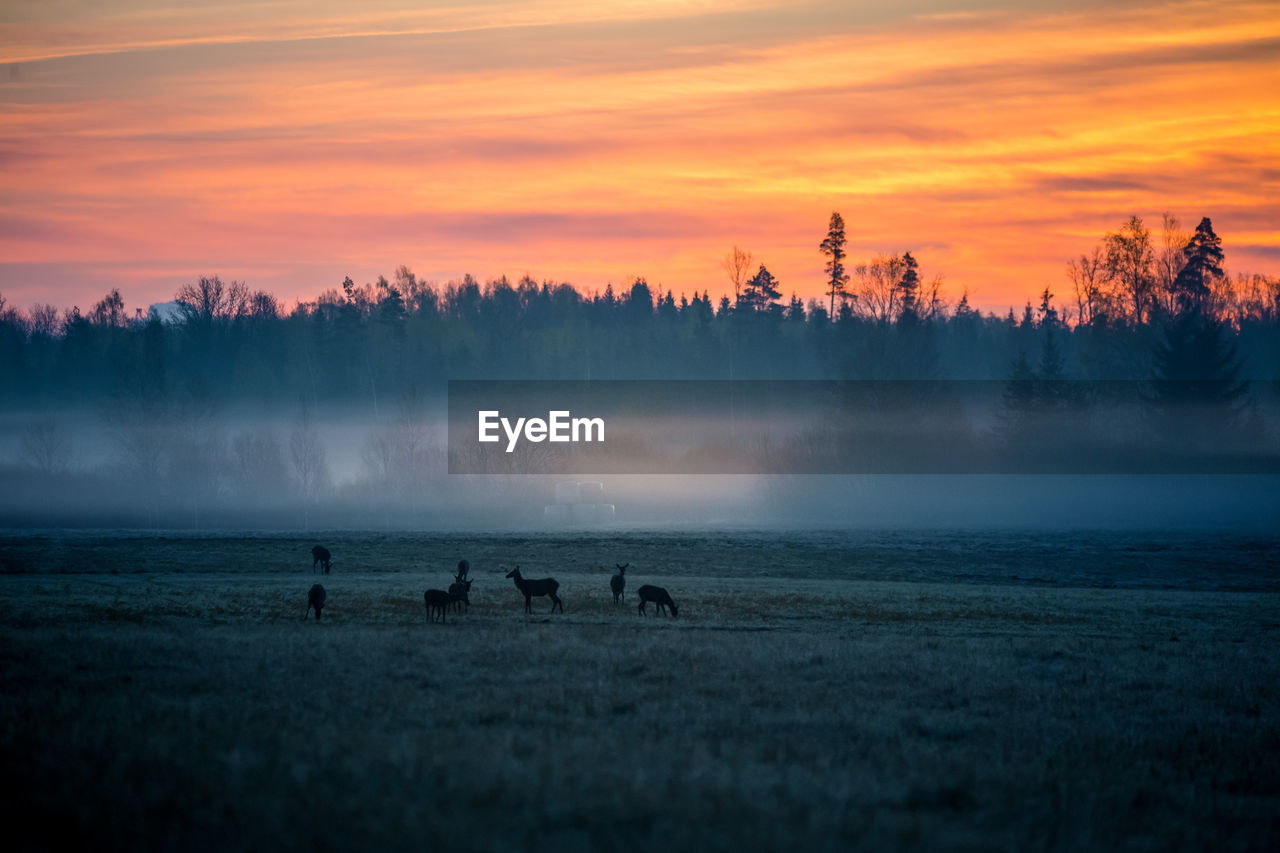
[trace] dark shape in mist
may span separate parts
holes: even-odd
[[[622,603],[624,597],[625,581],[625,571],[629,566],[629,564],[615,564],[617,571],[610,579],[610,584],[615,605]]]
[[[316,545],[310,550],[313,557],[313,573],[319,568],[323,568],[324,574],[329,574],[331,567],[331,554],[324,546]]]
[[[73,452],[69,439],[53,418],[44,418],[28,425],[23,431],[21,441],[21,451],[26,462],[38,473],[46,477],[60,477],[70,470]]]
[[[1207,316],[1196,306],[1181,312],[1164,325],[1162,338],[1156,346],[1152,358],[1155,375],[1151,383],[1150,402],[1155,430],[1167,447],[1218,448],[1238,444],[1247,437],[1241,433],[1243,412],[1249,407],[1248,384],[1240,378],[1241,371],[1233,343],[1220,323]],[[1265,434],[1254,436],[1265,443]],[[1254,420],[1254,430],[1262,433]]]
[[[321,617],[321,611],[326,601],[326,593],[325,589],[321,584],[317,583],[310,588],[308,595],[308,605],[307,610],[304,614],[304,621],[309,615],[314,608],[316,620],[319,621]]]
[[[429,589],[424,592],[424,604],[429,621],[435,621],[435,614],[438,612],[442,624],[446,623],[446,613],[449,606],[460,599],[451,592],[437,589]]]
[[[457,611],[461,612],[464,606],[469,613],[469,592],[472,584],[472,580],[465,580],[456,582],[450,585],[448,592]]]
[[[643,585],[637,590],[640,601],[638,609],[640,614],[646,614],[646,602],[653,602],[655,606],[655,613],[660,614],[669,607],[671,617],[678,616],[678,609],[668,592],[663,588],[652,585]]]
[[[533,612],[531,602],[533,597],[549,596],[553,602],[551,612],[554,613],[557,607],[563,612],[563,603],[556,593],[559,587],[558,582],[553,578],[530,580],[524,579],[517,564],[515,569],[508,573],[506,577],[514,580],[516,586],[525,598],[525,614]]]

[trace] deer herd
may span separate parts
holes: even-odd
[[[446,615],[450,608],[460,612],[470,607],[469,593],[472,584],[469,561],[462,559],[457,565],[454,581],[447,590],[427,589],[424,593],[424,604],[428,621],[435,622],[437,615],[442,625],[446,620]],[[524,596],[524,612],[531,615],[533,598],[546,596],[552,601],[551,613],[564,610],[563,603],[557,593],[561,585],[553,578],[530,579],[523,576],[518,563],[515,568],[506,574],[506,578],[513,580],[518,592]],[[638,613],[647,614],[646,603],[655,604],[654,613],[668,612],[673,617],[678,616],[678,608],[665,588],[646,584],[636,590],[639,598]],[[615,606],[625,602],[626,571],[628,564],[615,564],[616,573],[610,577],[610,586]],[[321,617],[321,610],[326,600],[326,589],[318,583],[312,586],[308,594],[308,606],[303,619],[308,618],[313,608],[317,622]],[[313,558],[313,572],[320,568],[329,575],[332,564],[330,552],[322,546],[317,545],[311,551]]]

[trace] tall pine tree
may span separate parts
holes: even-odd
[[[1210,285],[1224,276],[1223,268],[1224,254],[1220,239],[1213,230],[1210,218],[1204,216],[1183,251],[1185,263],[1177,275],[1173,285],[1179,311],[1203,310],[1212,291]]]
[[[844,248],[846,241],[844,220],[838,212],[833,212],[830,219],[828,234],[819,247],[821,252],[829,258],[825,266],[831,301],[830,316],[835,317],[834,301],[837,294],[843,294],[849,277],[844,268],[843,261],[846,256]]]

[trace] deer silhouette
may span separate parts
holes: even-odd
[[[465,559],[461,559],[457,565],[457,570],[455,576],[455,581],[458,583],[462,583],[466,582],[470,567],[469,562]]]
[[[461,611],[464,605],[469,613],[469,591],[472,584],[472,580],[463,580],[451,584],[447,593],[453,598],[453,603],[457,611]]]
[[[323,567],[324,573],[329,575],[331,567],[331,554],[327,548],[317,545],[310,550],[313,556],[313,574],[318,567]]]
[[[448,606],[458,599],[451,593],[443,590],[429,589],[424,592],[424,603],[429,621],[434,621],[435,613],[439,612],[441,624],[446,623],[446,613]]]
[[[559,586],[558,582],[552,578],[533,580],[524,579],[518,564],[515,569],[505,577],[514,579],[516,586],[525,597],[525,613],[532,613],[531,601],[533,597],[547,595],[552,599],[553,603],[551,612],[554,613],[557,607],[563,612],[563,603],[556,594]]]
[[[314,608],[317,622],[321,619],[321,611],[326,600],[326,593],[325,589],[321,584],[317,583],[310,588],[308,595],[308,605],[304,615],[304,620],[309,616],[312,609]]]
[[[651,585],[644,585],[639,588],[638,593],[640,598],[639,611],[642,615],[646,613],[646,601],[655,603],[655,611],[660,613],[666,608],[670,607],[670,614],[673,618],[678,615],[678,608],[664,588]]]
[[[615,604],[616,605],[621,603],[624,597],[625,581],[625,570],[629,567],[629,563],[620,565],[615,563],[617,573],[611,577],[610,584]]]

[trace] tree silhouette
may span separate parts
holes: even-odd
[[[728,276],[733,286],[734,302],[737,302],[748,275],[752,261],[751,252],[740,249],[736,244],[721,260],[720,264]]]
[[[1134,215],[1116,232],[1110,233],[1105,237],[1106,265],[1109,276],[1117,281],[1132,304],[1134,321],[1139,324],[1143,323],[1151,305],[1155,281],[1152,269],[1154,255],[1149,232],[1140,217]]]
[[[1226,446],[1241,423],[1241,414],[1248,405],[1248,384],[1240,378],[1241,370],[1234,342],[1228,338],[1226,325],[1195,308],[1180,312],[1166,324],[1162,340],[1156,345],[1152,360],[1155,376],[1151,384],[1150,402],[1154,408],[1156,432],[1165,444],[1186,445],[1202,450]]]
[[[751,312],[768,311],[776,307],[777,302],[781,296],[776,280],[768,270],[762,262],[757,272],[747,283],[739,302]]]
[[[1223,249],[1208,217],[1204,217],[1184,250],[1186,261],[1175,282],[1177,312],[1164,326],[1163,339],[1156,344],[1152,359],[1154,374],[1150,401],[1155,411],[1157,428],[1166,442],[1189,443],[1198,448],[1223,447],[1240,424],[1242,411],[1248,406],[1248,384],[1242,380],[1236,346],[1225,323],[1207,311],[1210,293],[1209,282],[1222,277]]]
[[[897,283],[899,308],[899,323],[911,324],[919,319],[918,310],[918,292],[920,281],[918,271],[918,263],[908,250],[901,257],[903,272]]]
[[[1173,285],[1178,310],[1182,312],[1202,310],[1211,293],[1210,282],[1222,279],[1224,275],[1222,267],[1224,256],[1220,238],[1215,234],[1209,217],[1204,217],[1183,250],[1185,263],[1177,275]]]
[[[830,219],[827,237],[822,242],[819,248],[829,259],[825,266],[831,301],[829,314],[833,319],[835,315],[834,301],[837,294],[843,294],[849,277],[845,272],[843,261],[846,256],[844,248],[846,241],[844,220],[838,212],[833,212]]]

